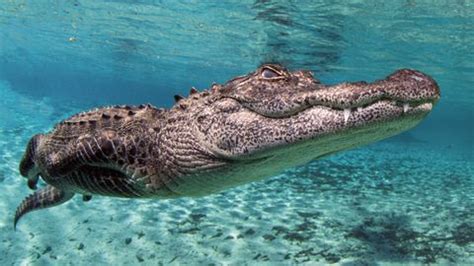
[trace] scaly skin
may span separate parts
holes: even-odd
[[[27,212],[60,204],[70,199],[75,194],[82,194],[87,201],[94,194],[120,197],[143,198],[172,198],[184,196],[203,196],[228,188],[274,175],[289,167],[297,166],[333,153],[367,144],[392,136],[415,126],[429,113],[440,96],[436,82],[421,72],[405,69],[396,72],[384,79],[369,83],[362,82],[344,83],[332,86],[323,85],[308,71],[290,72],[280,65],[263,65],[255,71],[245,76],[235,78],[223,85],[214,85],[208,90],[201,92],[192,89],[188,98],[176,97],[177,102],[170,110],[158,109],[150,105],[109,107],[78,114],[60,123],[48,134],[38,134],[30,140],[20,166],[20,174],[28,179],[28,186],[34,190],[39,176],[46,182],[46,186],[23,200],[16,212],[14,224]]]

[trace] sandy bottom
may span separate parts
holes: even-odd
[[[343,265],[449,263],[474,265],[474,163],[472,151],[461,152],[463,148],[403,139],[387,141],[356,150],[350,151],[291,170],[273,178],[243,186],[216,195],[195,199],[186,198],[175,200],[131,200],[95,196],[90,202],[82,202],[81,197],[76,197],[66,204],[27,215],[20,223],[17,232],[13,231],[12,221],[16,206],[30,192],[16,169],[28,138],[36,132],[47,131],[55,121],[78,110],[65,107],[49,109],[47,98],[37,102],[28,101],[4,87],[1,92],[5,97],[0,108],[2,114],[0,127],[0,265],[80,265],[115,264],[166,265],[170,264],[229,265],[323,264],[332,263]]]

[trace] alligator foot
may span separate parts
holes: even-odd
[[[73,197],[74,193],[68,192],[63,191],[48,184],[47,186],[36,191],[32,194],[26,197],[22,202],[17,208],[14,219],[14,228],[16,231],[16,226],[21,217],[27,213],[32,211],[55,206],[63,203],[67,201]]]
[[[39,176],[34,176],[36,177],[29,178],[27,182],[28,187],[33,190],[36,190],[37,189],[38,177]]]

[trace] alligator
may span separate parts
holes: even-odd
[[[24,199],[18,207],[14,219],[15,228],[20,218],[28,212],[61,204],[69,200],[76,194],[82,194],[84,202],[90,200],[93,195],[99,195],[134,198],[168,198],[205,196],[222,190],[276,175],[284,170],[345,150],[361,146],[390,137],[414,127],[429,113],[440,98],[439,86],[431,77],[416,70],[406,69],[398,70],[383,79],[372,82],[346,82],[334,85],[323,85],[309,70],[290,71],[279,64],[264,64],[249,74],[234,78],[223,84],[213,84],[210,88],[200,92],[193,87],[188,97],[175,96],[176,103],[169,109],[157,108],[151,105],[105,107],[77,114],[57,124],[50,133],[34,135],[28,143],[19,168],[21,175],[27,178],[28,187],[36,191]],[[39,177],[43,180],[41,188],[37,189]]]

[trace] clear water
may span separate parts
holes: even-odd
[[[155,265],[180,264],[229,265],[345,264],[474,264],[474,158],[473,154],[474,120],[474,6],[472,1],[249,1],[237,1],[231,3],[192,1],[12,1],[0,3],[0,265],[132,264]],[[158,106],[171,107],[173,94],[186,94],[190,87],[207,88],[213,82],[223,82],[237,75],[247,73],[263,62],[278,61],[292,69],[303,68],[312,70],[325,83],[383,78],[397,68],[410,67],[431,74],[441,87],[442,99],[430,116],[414,130],[382,142],[343,153],[293,169],[275,177],[202,198],[155,201],[94,197],[91,202],[84,202],[78,197],[64,205],[28,215],[21,223],[17,232],[12,230],[12,218],[17,205],[29,192],[18,172],[18,164],[27,141],[35,133],[48,131],[57,122],[73,113],[101,105],[151,103]]]

